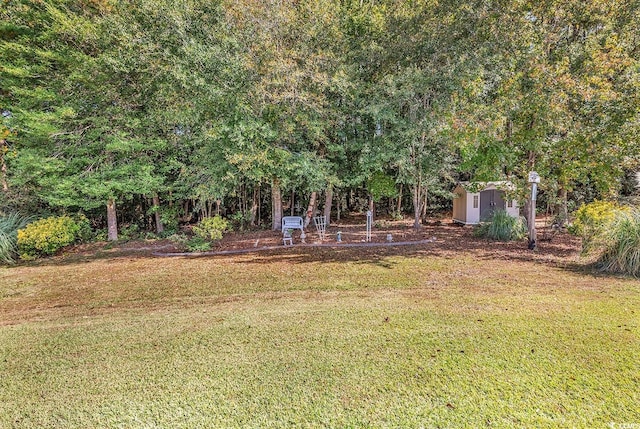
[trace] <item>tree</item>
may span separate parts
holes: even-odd
[[[228,15],[244,50],[251,91],[246,93],[243,116],[233,126],[233,137],[231,141],[236,143],[234,154],[230,155],[233,163],[243,159],[242,172],[252,171],[252,179],[258,182],[266,181],[270,184],[272,193],[273,229],[280,229],[282,190],[290,186],[303,186],[304,191],[314,192],[329,182],[326,158],[326,147],[333,117],[330,101],[339,87],[340,73],[340,58],[336,56],[332,48],[340,39],[337,12],[332,1],[304,1],[300,2],[282,2],[277,4],[246,2],[227,4]],[[250,139],[254,130],[265,130],[269,139],[258,139],[258,145]],[[248,136],[239,135],[242,130],[250,132]]]
[[[599,192],[604,196],[617,188],[624,168],[636,161],[637,138],[621,139],[620,129],[627,128],[630,120],[637,114],[637,86],[634,82],[637,70],[629,20],[638,10],[629,3],[582,2],[574,1],[561,3],[546,1],[520,4],[515,7],[501,8],[499,13],[485,5],[467,18],[476,32],[469,44],[481,47],[468,56],[468,70],[472,71],[464,87],[473,100],[458,112],[467,134],[462,148],[463,168],[478,178],[495,179],[502,175],[522,184],[528,171],[537,170],[543,178],[542,187],[559,195],[563,216],[567,214],[567,191],[587,182],[598,183]]]

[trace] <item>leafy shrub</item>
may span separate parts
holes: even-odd
[[[527,234],[526,224],[523,218],[510,216],[505,210],[496,210],[487,221],[482,223],[475,228],[474,233],[475,236],[489,238],[494,240],[505,241],[519,240],[524,238]]]
[[[108,237],[108,230],[105,228],[100,229],[96,230],[93,239],[96,241],[107,241]]]
[[[389,221],[385,220],[377,220],[376,222],[375,220],[373,227],[379,229],[383,229],[388,227],[391,225]]]
[[[640,273],[640,210],[635,209],[633,210],[619,210],[615,213],[614,217],[600,233],[593,238],[593,251],[597,251],[599,255],[597,263],[604,271],[628,274],[637,277]]]
[[[205,252],[211,250],[212,246],[211,242],[207,239],[202,237],[197,236],[192,238],[185,243],[185,246],[188,252]]]
[[[18,230],[17,239],[18,250],[22,259],[31,260],[43,255],[52,255],[62,248],[82,239],[81,238],[87,234],[88,222],[83,216],[77,220],[65,215],[66,216],[53,217],[45,218],[29,224],[23,229]]]
[[[15,262],[14,258],[17,253],[17,240],[18,230],[26,226],[30,218],[22,216],[18,213],[11,213],[7,215],[0,215],[0,262],[10,264]]]
[[[185,244],[188,240],[187,236],[183,233],[175,233],[165,237],[169,240],[177,244]]]
[[[250,222],[251,218],[251,212],[246,212],[238,211],[230,216],[230,221],[231,220],[235,229],[242,231],[247,228]]]
[[[391,213],[391,219],[395,221],[400,221],[404,219],[404,216],[402,212],[395,212]]]
[[[219,240],[223,237],[223,233],[230,230],[228,221],[224,219],[219,216],[216,216],[212,218],[205,218],[197,225],[193,227],[193,231],[196,236],[206,239],[214,241]]]
[[[382,172],[376,172],[370,179],[367,184],[367,186],[375,202],[377,202],[386,197],[395,197],[398,193],[396,187],[396,183],[394,178]]]
[[[154,206],[148,210],[147,214],[152,215],[159,213],[161,222],[162,222],[165,231],[167,231],[160,235],[164,238],[166,238],[173,234],[178,230],[180,213],[180,209],[175,206]]]
[[[589,252],[594,245],[594,240],[605,231],[606,231],[616,217],[617,212],[628,210],[614,202],[602,201],[595,201],[581,206],[574,214],[575,218],[572,224],[568,227],[568,231],[572,234],[582,238],[583,240],[583,253]]]
[[[94,238],[94,235],[90,220],[83,215],[77,215],[74,219],[78,227],[78,231],[76,234],[76,240],[81,242],[85,242],[90,241]]]
[[[118,233],[118,237],[119,241],[125,241],[134,240],[140,238],[141,234],[140,228],[136,223],[131,224],[120,227]]]

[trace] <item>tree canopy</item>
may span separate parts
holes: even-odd
[[[566,210],[569,203],[618,194],[626,176],[637,168],[640,96],[640,4],[636,1],[498,1],[300,0],[265,1],[145,0],[130,2],[115,0],[7,0],[0,11],[0,206],[35,213],[85,210],[97,224],[110,224],[110,238],[118,237],[115,221],[144,222],[153,213],[162,213],[166,221],[207,216],[222,209],[254,224],[262,222],[278,228],[284,210],[304,212],[308,203],[324,192],[329,212],[333,203],[364,207],[367,200],[412,212],[417,228],[431,201],[447,201],[455,180],[508,180],[524,184],[527,172],[535,169],[545,178],[541,185],[548,202]]]

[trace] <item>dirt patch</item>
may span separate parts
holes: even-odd
[[[334,223],[327,229],[325,239],[321,241],[317,232],[313,226],[308,227],[304,243],[299,230],[293,231],[293,246],[284,246],[281,232],[268,230],[253,230],[228,232],[207,255],[243,253],[247,252],[292,253],[310,254],[314,248],[313,259],[326,257],[331,260],[343,258],[352,259],[359,257],[366,259],[381,253],[388,255],[414,253],[417,249],[396,244],[413,244],[423,252],[451,257],[461,253],[471,253],[482,259],[535,260],[563,264],[576,262],[580,248],[580,240],[563,231],[553,231],[547,227],[544,219],[540,220],[538,226],[538,250],[528,251],[526,240],[513,242],[499,242],[473,237],[473,227],[454,224],[448,219],[434,221],[417,229],[413,228],[411,220],[378,220],[372,230],[370,243],[366,243],[366,235],[364,217],[354,216],[345,221]],[[165,255],[185,252],[184,245],[164,238],[164,240],[140,240],[123,243],[95,243],[73,247],[55,259],[62,259],[66,262],[104,257]],[[360,245],[355,253],[347,250]],[[337,241],[339,232],[342,241]]]

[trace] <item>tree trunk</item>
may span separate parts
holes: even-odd
[[[154,194],[152,200],[153,200],[154,214],[156,226],[156,232],[159,234],[163,232],[164,230],[164,226],[161,219],[160,208],[160,202],[158,194]]]
[[[250,225],[252,226],[256,226],[256,222],[257,218],[259,201],[259,185],[254,185],[252,201],[252,204],[250,214]]]
[[[258,185],[258,195],[257,202],[258,200],[257,215],[257,224],[260,225],[262,220],[262,212],[261,210],[262,204],[261,187],[262,186]]]
[[[414,216],[414,225],[413,225],[415,229],[419,229],[421,226],[420,218],[421,219],[422,208],[421,187],[418,185],[413,185],[413,194]]]
[[[272,183],[272,230],[276,231],[280,231],[282,227],[282,198],[279,180],[275,178]]]
[[[245,216],[247,212],[247,205],[248,207],[247,199],[246,186],[244,182],[243,182],[241,187],[242,193],[241,192],[242,197],[241,198],[241,211],[244,219]],[[243,228],[244,226],[244,221],[243,219],[242,226]]]
[[[314,213],[316,205],[317,193],[316,191],[313,191],[310,196],[310,200],[309,203],[304,222],[304,229],[306,229],[310,223]]]
[[[108,236],[108,241],[117,241],[118,239],[117,217],[116,208],[116,204],[114,199],[109,199],[107,203],[107,214]]]
[[[291,205],[290,209],[291,216],[294,216],[294,210],[295,194],[295,190],[292,190],[291,197]]]
[[[397,202],[396,212],[396,216],[399,218],[401,217],[402,209],[403,186],[403,185],[401,182],[400,187],[399,194]]]
[[[347,198],[347,209],[348,211],[352,211],[353,209],[353,189],[350,189]]]
[[[185,222],[189,222],[190,221],[192,217],[192,213],[190,211],[190,200],[186,200],[184,201],[183,210],[183,214],[181,218],[181,221]]]
[[[428,204],[427,206],[428,200],[428,191],[425,189],[422,193],[422,197],[423,204],[422,202],[421,216],[421,220],[423,225],[427,225],[427,210]]]
[[[336,197],[337,201],[336,205],[337,211],[337,222],[340,222],[341,216],[342,198],[342,197],[339,193]]]
[[[324,211],[324,215],[326,220],[326,225],[329,226],[330,224],[331,211],[332,207],[333,195],[333,191],[332,186],[328,186],[326,190],[325,201]]]
[[[561,185],[558,191],[558,196],[559,202],[557,205],[556,210],[558,214],[557,220],[558,222],[558,227],[564,227],[568,220],[568,192],[565,186]]]

